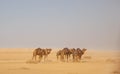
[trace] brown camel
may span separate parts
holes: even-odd
[[[71,53],[69,49],[67,48],[63,48],[65,58],[67,61],[67,63],[70,56],[70,52]]]
[[[38,48],[33,51],[33,55],[32,60],[36,59],[34,60],[36,61],[37,54],[39,57],[39,62],[40,62],[42,58],[44,53],[43,49],[39,48]]]
[[[50,53],[51,53],[52,49],[45,48],[47,49],[43,49],[44,52],[43,56],[44,54],[44,61],[45,61]]]
[[[80,61],[83,54],[84,54],[87,49],[85,48],[84,47],[81,51],[81,53],[79,55],[79,59]]]
[[[73,61],[76,62],[80,61],[82,56],[85,52],[87,49],[83,48],[82,50],[79,48],[77,48],[73,53]]]
[[[63,48],[63,49],[58,51],[56,55],[57,56],[57,60],[58,60],[60,56],[60,60],[63,61],[67,60],[67,63],[69,59],[71,54],[72,54],[72,50],[67,48]]]
[[[53,50],[51,49],[44,49],[38,48],[33,51],[33,55],[32,60],[36,59],[34,60],[36,61],[37,54],[39,57],[39,63],[42,59],[44,55],[44,62],[45,60],[51,52]]]
[[[64,50],[59,50],[56,55],[57,57],[57,59],[58,61],[60,57],[60,61],[65,61],[64,58]]]

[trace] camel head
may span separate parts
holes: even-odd
[[[46,49],[47,53],[50,54],[52,50],[53,49]]]
[[[85,48],[84,48],[83,47],[82,51],[84,54],[87,49]]]
[[[69,50],[71,51],[69,52],[73,53],[75,50],[75,48],[73,48]]]

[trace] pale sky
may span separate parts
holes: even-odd
[[[96,49],[117,49],[119,48],[120,40],[120,0],[0,0],[0,48],[34,48],[38,47],[45,48],[60,48],[67,47],[71,48],[73,47],[77,48],[77,47],[81,48]]]

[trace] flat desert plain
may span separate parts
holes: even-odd
[[[0,51],[0,74],[120,74],[120,67],[119,69],[120,63],[119,65],[120,61],[119,51],[115,50],[94,50],[88,49],[82,57],[81,62],[72,62],[72,58],[70,58],[69,62],[63,62],[57,61],[56,56],[56,51],[57,53],[58,49],[53,49],[51,53],[48,57],[46,61],[44,62],[43,60],[39,63],[30,62],[32,57],[32,53],[34,49],[24,48],[20,49],[20,48],[9,49],[11,48],[5,49],[1,48]]]

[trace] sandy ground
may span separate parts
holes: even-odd
[[[25,48],[27,49],[0,49],[0,74],[120,74],[120,67],[119,69],[120,63],[120,56],[118,54],[120,53],[116,50],[87,50],[85,54],[83,56],[81,62],[71,62],[72,58],[71,57],[69,62],[63,62],[57,61],[56,56],[56,51],[58,51],[54,49],[46,61],[45,63],[42,59],[42,62],[40,63],[32,63],[28,62],[30,61],[32,57],[32,53],[34,49],[29,49]]]

